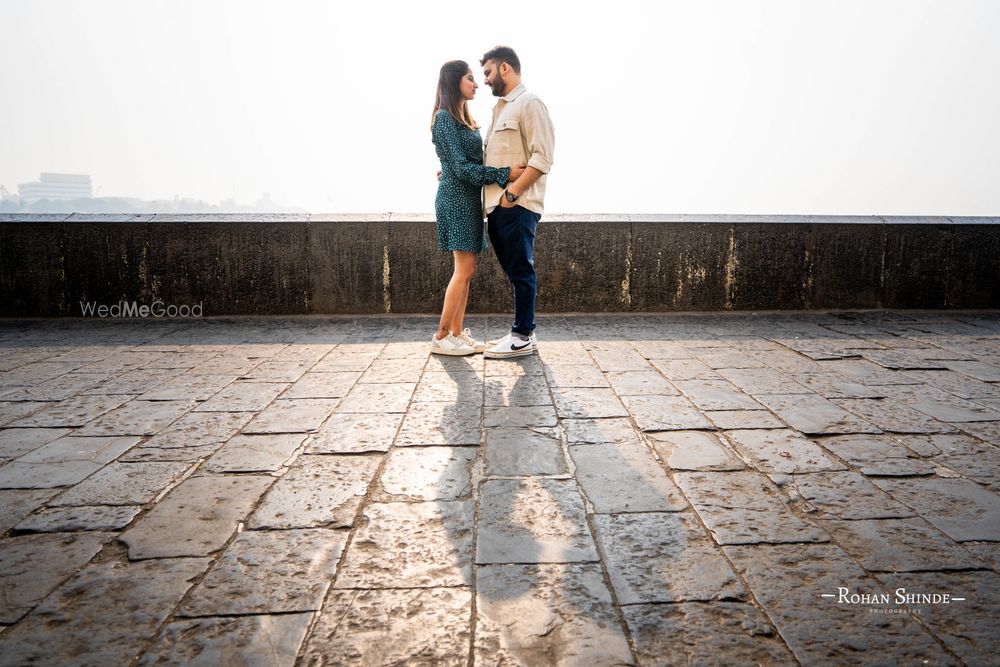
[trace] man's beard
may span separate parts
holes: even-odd
[[[496,97],[503,97],[504,84],[502,79],[489,84],[493,95]]]

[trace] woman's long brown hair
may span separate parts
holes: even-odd
[[[467,101],[461,96],[460,84],[463,77],[472,70],[465,61],[456,60],[445,63],[441,68],[438,82],[434,109],[432,115],[432,127],[438,110],[445,110],[459,123],[471,129],[479,128],[469,112]]]

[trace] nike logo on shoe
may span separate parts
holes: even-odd
[[[519,350],[523,349],[531,344],[530,341],[529,341],[524,344],[525,345],[517,346],[512,343],[511,346],[512,350]]]

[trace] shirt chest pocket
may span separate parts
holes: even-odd
[[[490,143],[491,153],[498,155],[517,155],[523,153],[523,148],[520,135],[518,121],[514,119],[499,120]]]

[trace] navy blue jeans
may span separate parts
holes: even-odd
[[[533,261],[533,251],[536,229],[540,215],[520,206],[505,208],[498,206],[488,216],[488,235],[494,251],[500,264],[513,286],[515,307],[515,316],[512,328],[513,332],[529,336],[535,328],[536,276]]]

